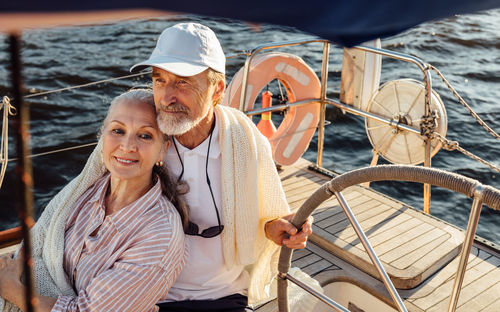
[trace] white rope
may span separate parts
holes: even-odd
[[[16,158],[8,159],[8,115],[15,115],[17,112],[16,108],[10,104],[10,99],[5,95],[1,104],[0,102],[0,110],[5,107],[4,114],[3,112],[2,127],[0,154],[0,162],[1,166],[0,173],[0,188],[1,188],[7,166],[9,161],[15,161],[20,158]],[[96,81],[85,84],[73,86],[52,90],[37,93],[24,96],[25,99],[30,98],[76,89],[113,81],[135,77],[150,74],[152,71],[145,71],[139,73]],[[36,157],[66,151],[86,147],[96,145],[97,142],[90,143],[61,149],[35,154],[29,155],[28,158]]]
[[[97,142],[91,142],[93,143],[89,143],[75,146],[53,150],[36,154],[32,154],[26,157],[28,158],[32,158],[40,156],[48,155],[71,150],[97,145]],[[7,161],[16,161],[20,159],[18,158],[12,158]]]
[[[119,77],[118,77],[106,79],[85,84],[67,87],[54,90],[46,91],[24,96],[25,99],[54,93],[76,89],[90,86],[99,84],[113,81],[118,80],[140,76],[151,73],[151,71],[147,71]]]
[[[6,170],[8,163],[8,119],[9,115],[13,115],[17,114],[16,108],[10,104],[10,99],[6,96],[4,96],[1,104],[0,105],[0,110],[3,109],[2,128],[0,148],[0,161],[1,165],[0,174],[0,188],[1,188],[4,178]]]

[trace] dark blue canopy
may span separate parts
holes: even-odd
[[[426,21],[436,19],[493,8],[500,7],[500,0],[422,0],[418,1],[390,0],[290,0],[283,1],[263,0],[240,1],[236,0],[222,0],[218,1],[200,0],[183,1],[155,0],[87,0],[83,1],[53,0],[23,0],[19,1],[5,0],[0,3],[0,13],[15,12],[51,12],[146,8],[162,10],[232,18],[250,22],[278,24],[290,26],[348,46],[360,43],[371,39],[393,35]]]

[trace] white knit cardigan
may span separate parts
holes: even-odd
[[[225,228],[222,234],[224,261],[230,267],[236,264],[245,265],[250,274],[250,282],[248,295],[250,305],[265,301],[270,294],[269,284],[277,272],[278,246],[265,238],[264,227],[265,222],[289,213],[289,208],[272,157],[270,143],[257,129],[251,120],[241,112],[229,107],[218,105],[214,109],[220,125],[219,132],[222,160],[222,217]],[[34,272],[36,289],[41,295],[53,297],[60,295],[76,295],[68,282],[63,268],[64,234],[66,220],[76,200],[106,172],[102,157],[102,142],[100,140],[81,173],[60,191],[49,203],[31,232],[33,250],[32,255],[35,261]],[[4,311],[19,311],[6,301]],[[0,312],[5,301],[0,298]]]
[[[251,120],[245,115],[239,111],[230,107],[217,105],[215,111],[220,125],[219,130],[222,161],[222,214],[225,228],[222,235],[224,258],[226,265],[231,266],[235,264],[246,265],[250,273],[250,283],[248,293],[249,304],[254,304],[266,300],[270,295],[269,284],[277,272],[278,252],[278,246],[265,237],[264,224],[269,220],[288,214],[289,208],[273,159],[269,142],[259,131]]]

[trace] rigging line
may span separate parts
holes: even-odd
[[[113,81],[118,80],[130,78],[147,74],[151,74],[151,71],[146,71],[144,72],[118,77],[106,79],[102,80],[74,86],[53,90],[27,95],[24,96],[25,99],[54,93],[76,89],[84,87],[86,87],[99,84]]]
[[[17,115],[17,110],[10,102],[10,97],[4,96],[0,105],[0,110],[3,109],[2,128],[0,148],[0,160],[1,164],[0,173],[0,188],[2,186],[6,171],[8,163],[8,127],[9,115]]]
[[[496,139],[500,139],[500,135],[498,134],[485,123],[472,109],[467,103],[458,93],[444,76],[437,68],[429,64],[428,67],[434,71],[436,72],[436,73],[442,80],[448,88],[458,100],[469,112],[478,123],[491,135]]]
[[[71,150],[97,145],[97,142],[92,142],[94,143],[89,143],[76,146],[49,151],[30,155],[29,158],[34,158],[36,157],[48,155]],[[310,127],[297,131],[293,133],[283,135],[279,137],[273,139],[269,141],[272,141],[278,140],[280,139],[291,136],[308,131],[308,130],[317,128],[317,126],[313,126],[315,127]],[[20,159],[17,157],[15,158],[8,159],[9,163],[11,161],[16,161]],[[2,160],[0,160],[1,163],[5,162]]]
[[[150,70],[146,71],[144,71],[139,73],[123,76],[112,78],[106,79],[85,84],[68,87],[53,90],[41,92],[24,96],[25,99],[53,93],[65,91],[94,85],[107,82],[124,79],[131,78],[148,74],[150,74],[153,72]],[[248,55],[248,53],[242,52],[240,53],[234,53],[227,56],[226,58],[232,58],[237,57],[243,55]]]
[[[451,141],[444,137],[440,134],[434,131],[433,136],[439,140],[442,144],[443,149],[450,151],[456,150],[467,156],[472,159],[490,168],[495,171],[500,173],[500,168],[497,166],[468,151],[461,147],[457,141]]]
[[[28,158],[32,158],[36,157],[41,156],[58,153],[61,152],[77,149],[92,146],[97,145],[98,142],[92,142],[94,143],[89,143],[76,146],[69,147],[55,150],[45,152],[34,154],[29,155]],[[19,160],[19,156],[15,158],[10,159],[7,161],[15,161]]]

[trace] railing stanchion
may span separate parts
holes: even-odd
[[[325,41],[323,45],[322,69],[321,74],[321,78],[320,111],[320,118],[318,126],[318,143],[317,160],[316,162],[317,166],[322,167],[322,161],[324,142],[324,131],[326,108],[326,97],[328,74],[329,54],[330,46],[329,42]]]
[[[424,193],[424,205],[423,209],[426,214],[430,214],[431,189],[431,185],[429,184],[424,184],[423,195]],[[431,166],[431,141],[432,140],[429,139],[425,140],[425,153],[424,166],[430,168]]]
[[[424,81],[426,93],[425,94],[425,117],[430,117],[432,114],[430,104],[431,106],[432,88],[432,81],[430,71],[426,68],[423,73],[424,75]],[[430,214],[431,192],[431,184],[424,184],[424,188],[423,192],[424,196],[424,205],[423,209],[426,214]],[[431,166],[431,153],[432,147],[431,142],[431,138],[427,137],[425,141],[425,153],[424,166],[430,168]]]

